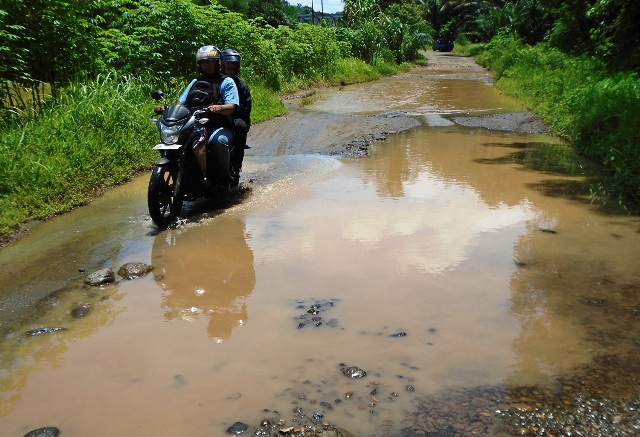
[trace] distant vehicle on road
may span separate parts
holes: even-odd
[[[454,49],[454,44],[451,40],[447,39],[436,39],[435,43],[433,45],[433,50],[436,51],[446,52],[450,52]]]

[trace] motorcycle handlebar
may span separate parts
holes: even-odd
[[[211,115],[212,113],[208,107],[204,107],[206,108],[199,109],[194,111],[193,115],[194,115],[196,119],[207,117]]]
[[[211,115],[212,113],[208,107],[203,108],[195,110],[193,113],[193,115],[196,119],[205,118]],[[156,115],[161,115],[165,112],[166,106],[156,105],[153,110]]]

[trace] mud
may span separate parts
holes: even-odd
[[[284,98],[288,110],[287,114],[255,126],[249,134],[248,141],[252,148],[250,153],[258,155],[274,155],[320,153],[351,157],[366,155],[372,142],[384,140],[389,134],[401,132],[420,126],[423,122],[409,113],[395,111],[377,115],[359,115],[328,113],[306,110],[302,104],[303,97],[322,93],[326,88],[301,91]],[[530,112],[520,111],[507,113],[448,117],[452,122],[462,125],[512,132],[544,133],[549,131],[540,117]],[[467,76],[475,72],[482,75],[482,81],[487,75],[487,70],[474,62],[472,58],[453,54],[428,51],[424,53],[429,61],[426,67],[420,68],[426,73],[437,73],[453,76],[462,72]]]

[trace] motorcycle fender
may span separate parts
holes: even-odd
[[[169,165],[173,163],[174,162],[165,157],[161,157],[156,163],[156,166],[160,167]]]

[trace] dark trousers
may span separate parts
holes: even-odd
[[[231,163],[235,170],[239,170],[242,168],[242,164],[244,156],[245,148],[249,127],[245,121],[239,118],[234,120],[234,146],[233,150],[231,154]]]
[[[210,135],[207,145],[207,176],[210,181],[225,186],[229,184],[232,180],[230,172],[230,154],[229,149],[234,137],[232,131],[225,127],[221,127],[214,130]]]

